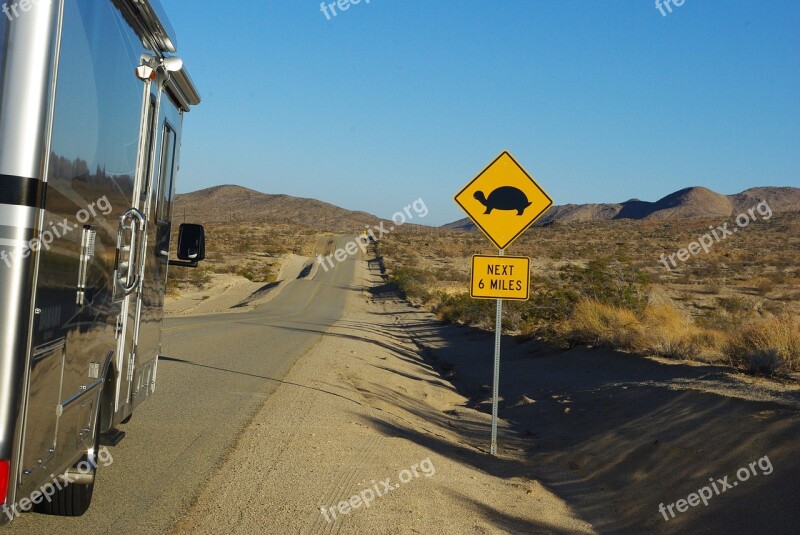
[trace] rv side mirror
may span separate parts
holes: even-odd
[[[178,246],[177,255],[179,260],[193,262],[198,262],[205,259],[205,233],[203,225],[189,224],[182,224],[179,228]]]

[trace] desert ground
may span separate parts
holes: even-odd
[[[504,329],[525,338],[543,339],[563,349],[583,344],[675,358],[681,360],[734,365],[743,371],[796,378],[800,363],[800,212],[773,214],[768,220],[755,221],[686,261],[667,269],[660,258],[686,247],[723,222],[718,218],[560,223],[530,229],[506,253],[532,258],[531,301],[508,304],[504,313]],[[494,328],[494,303],[469,299],[468,290],[472,254],[496,254],[479,232],[413,229],[394,232],[379,244],[379,255],[384,259],[392,281],[399,285],[410,300],[435,312],[440,319],[485,328]]]
[[[675,273],[660,273],[657,250],[676,248],[708,224],[704,221],[628,224],[550,226],[532,230],[516,248],[536,252],[534,284],[545,297],[531,303],[540,306],[549,298],[565,307],[573,296],[559,296],[565,271],[574,287],[592,265],[588,259],[601,251],[611,257],[598,267],[608,283],[631,284],[631,292],[616,294],[617,286],[602,287],[610,295],[631,298],[611,305],[617,315],[624,305],[644,300],[634,335],[642,336],[647,306],[669,306],[666,327],[679,330],[674,336],[703,332],[701,340],[669,352],[670,344],[638,350],[612,347],[621,340],[596,328],[590,339],[574,325],[578,319],[556,308],[552,321],[571,328],[545,329],[542,317],[509,307],[503,343],[498,457],[488,456],[492,341],[483,309],[458,308],[453,300],[465,292],[470,254],[490,252],[479,234],[418,229],[395,233],[361,256],[343,317],[298,362],[242,432],[217,473],[176,528],[175,533],[247,532],[296,533],[794,533],[799,517],[793,501],[800,493],[800,390],[791,361],[776,359],[757,369],[727,355],[731,325],[739,329],[796,313],[798,303],[797,218],[784,216],[768,227],[748,229],[735,241]],[[293,276],[314,277],[312,256],[298,254],[330,245],[332,237],[291,232],[261,253],[220,254],[228,265],[271,263],[275,280],[251,282],[213,260],[207,268],[211,278],[195,284],[188,277],[168,307],[175,314],[195,314],[257,306],[278,295]],[[414,466],[419,474],[365,507],[362,493],[386,478],[396,481]],[[685,505],[724,484],[736,483],[697,506]],[[228,247],[235,244],[236,225],[226,227]],[[238,239],[248,240],[260,230],[247,227]],[[628,268],[648,275],[629,278]],[[705,264],[724,267],[722,276]],[[282,243],[299,243],[290,252]],[[724,304],[742,302],[730,310]]]

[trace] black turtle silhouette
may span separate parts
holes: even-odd
[[[484,214],[489,214],[494,210],[516,210],[519,216],[523,215],[525,210],[532,204],[527,198],[526,194],[522,191],[512,186],[504,186],[493,190],[487,199],[482,191],[477,191],[473,197],[486,207]]]

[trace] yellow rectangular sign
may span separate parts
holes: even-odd
[[[525,257],[474,255],[472,261],[471,297],[482,299],[528,300],[530,287],[530,259]]]

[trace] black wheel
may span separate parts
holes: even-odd
[[[41,514],[68,517],[79,517],[84,515],[89,509],[93,498],[94,484],[86,484],[72,483],[65,485],[63,480],[59,478],[61,489],[57,489],[49,500],[45,499],[41,503],[34,506],[34,511]],[[86,453],[74,467],[76,469],[90,467],[92,475],[96,475],[98,459],[100,432],[100,418],[98,413],[96,420],[95,429],[95,442],[94,447],[91,451]]]

